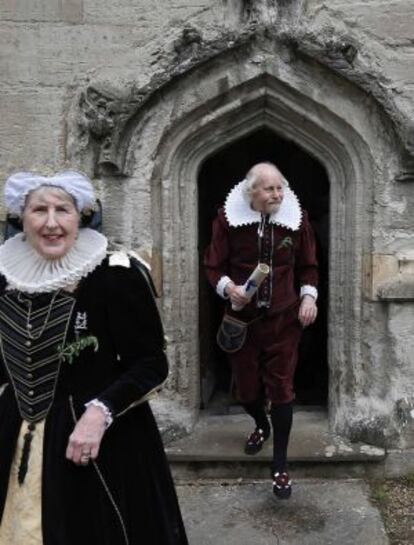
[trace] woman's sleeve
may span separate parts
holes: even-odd
[[[149,280],[136,264],[131,263],[129,268],[122,266],[109,267],[107,289],[107,319],[109,326],[109,333],[118,355],[118,364],[123,371],[117,380],[98,396],[98,400],[104,403],[111,411],[114,417],[119,416],[130,408],[147,400],[151,394],[158,390],[165,381],[168,374],[168,364],[165,352],[165,339],[161,321]]]
[[[8,385],[8,378],[5,371],[4,366],[2,361],[0,361],[0,396],[2,395]]]
[[[0,361],[0,388],[5,382],[6,384],[7,378],[4,369],[3,363],[4,362]]]
[[[2,359],[0,357],[0,395],[4,390],[6,385],[8,381],[8,379]],[[2,294],[4,290],[7,283],[6,282],[5,278],[1,275],[0,276],[0,294]]]

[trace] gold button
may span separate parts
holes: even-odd
[[[26,376],[27,378],[32,379],[33,378],[33,374],[31,373],[27,373]]]
[[[30,357],[26,357],[26,361],[27,363],[31,363],[32,362],[32,358]]]
[[[30,324],[27,324],[27,329],[30,330],[34,327]]]
[[[25,344],[28,348],[29,347],[32,345],[31,340],[30,342],[29,340],[25,342]]]
[[[31,390],[28,392],[29,396],[33,396],[34,395],[34,391],[32,390]]]

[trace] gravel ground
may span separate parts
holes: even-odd
[[[381,512],[385,527],[390,541],[390,545],[414,545],[414,474],[405,478],[397,480],[373,481],[370,483],[371,489],[371,499]]]

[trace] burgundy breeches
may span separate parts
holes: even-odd
[[[234,395],[241,403],[249,403],[255,401],[264,393],[265,397],[274,404],[288,403],[294,399],[293,381],[297,360],[298,346],[302,331],[302,327],[298,319],[298,306],[296,305],[270,318],[264,318],[252,323],[249,327],[244,347],[234,354],[229,354],[233,375]]]

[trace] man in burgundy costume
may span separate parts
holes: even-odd
[[[245,343],[239,351],[229,354],[236,396],[255,423],[255,429],[248,438],[245,447],[246,454],[256,454],[270,435],[271,429],[265,411],[266,400],[271,402],[270,416],[273,429],[274,451],[272,470],[274,494],[280,498],[290,498],[291,484],[287,471],[287,450],[292,421],[294,393],[293,381],[302,329],[314,321],[317,314],[317,266],[314,236],[305,211],[301,209],[297,198],[278,169],[270,163],[260,163],[251,168],[245,179],[232,189],[213,223],[212,239],[204,257],[208,279],[219,295],[229,301],[227,313],[245,322],[250,322]],[[247,298],[242,287],[259,262],[269,265],[270,273],[252,300]],[[239,311],[231,310],[232,305],[244,308]]]

